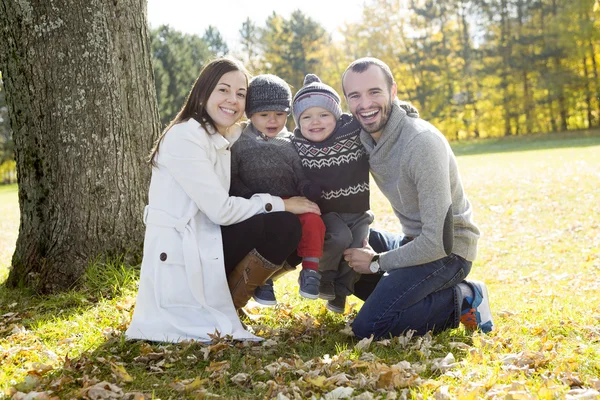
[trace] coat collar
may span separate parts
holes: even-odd
[[[209,140],[215,148],[216,150],[220,150],[230,145],[230,142],[224,137],[220,134],[214,130],[210,124],[206,124],[207,128],[206,133]],[[204,130],[198,121],[193,118],[191,118],[186,122],[195,128],[199,129],[203,131]]]

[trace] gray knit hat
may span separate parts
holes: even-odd
[[[340,118],[342,111],[340,104],[341,100],[337,92],[331,87],[322,83],[318,76],[311,74],[306,74],[304,81],[304,86],[295,94],[293,102],[293,114],[296,126],[299,126],[299,119],[302,113],[311,107],[320,107],[325,109],[332,113],[336,120]]]
[[[248,119],[255,113],[267,111],[281,111],[289,114],[291,106],[292,95],[289,85],[282,79],[274,75],[268,74],[264,74],[256,76],[252,79],[248,86],[245,111]]]

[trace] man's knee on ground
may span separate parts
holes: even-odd
[[[360,313],[352,323],[352,329],[356,337],[360,339],[370,337],[373,333],[375,335],[374,324],[366,318],[361,318]]]

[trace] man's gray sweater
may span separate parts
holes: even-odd
[[[403,234],[414,237],[412,241],[397,249],[381,254],[379,262],[382,270],[387,271],[403,267],[414,266],[437,260],[447,256],[444,246],[444,223],[450,206],[454,228],[452,252],[470,261],[475,259],[477,251],[477,242],[480,235],[479,230],[472,220],[472,208],[464,192],[455,157],[445,137],[431,124],[419,118],[408,117],[405,111],[398,106],[398,102],[394,101],[389,119],[377,143],[373,139],[369,133],[361,130],[361,140],[369,156],[370,170],[377,185],[389,201],[402,226]]]

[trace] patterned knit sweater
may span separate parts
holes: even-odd
[[[250,123],[246,127],[240,137],[234,143],[231,148],[231,178],[230,195],[248,198],[257,193],[268,193],[272,195],[283,197],[303,196],[317,200],[312,193],[316,191],[317,198],[320,191],[312,185],[305,175],[298,155],[292,143],[292,134],[285,129],[274,138],[270,138],[262,134]]]
[[[332,212],[347,213],[359,213],[369,210],[369,162],[364,148],[360,140],[360,124],[349,114],[343,114],[338,120],[334,132],[325,140],[321,142],[313,142],[303,137],[299,128],[295,128],[293,141],[300,156],[305,174],[310,181],[320,186],[322,193],[319,205],[322,213]]]

